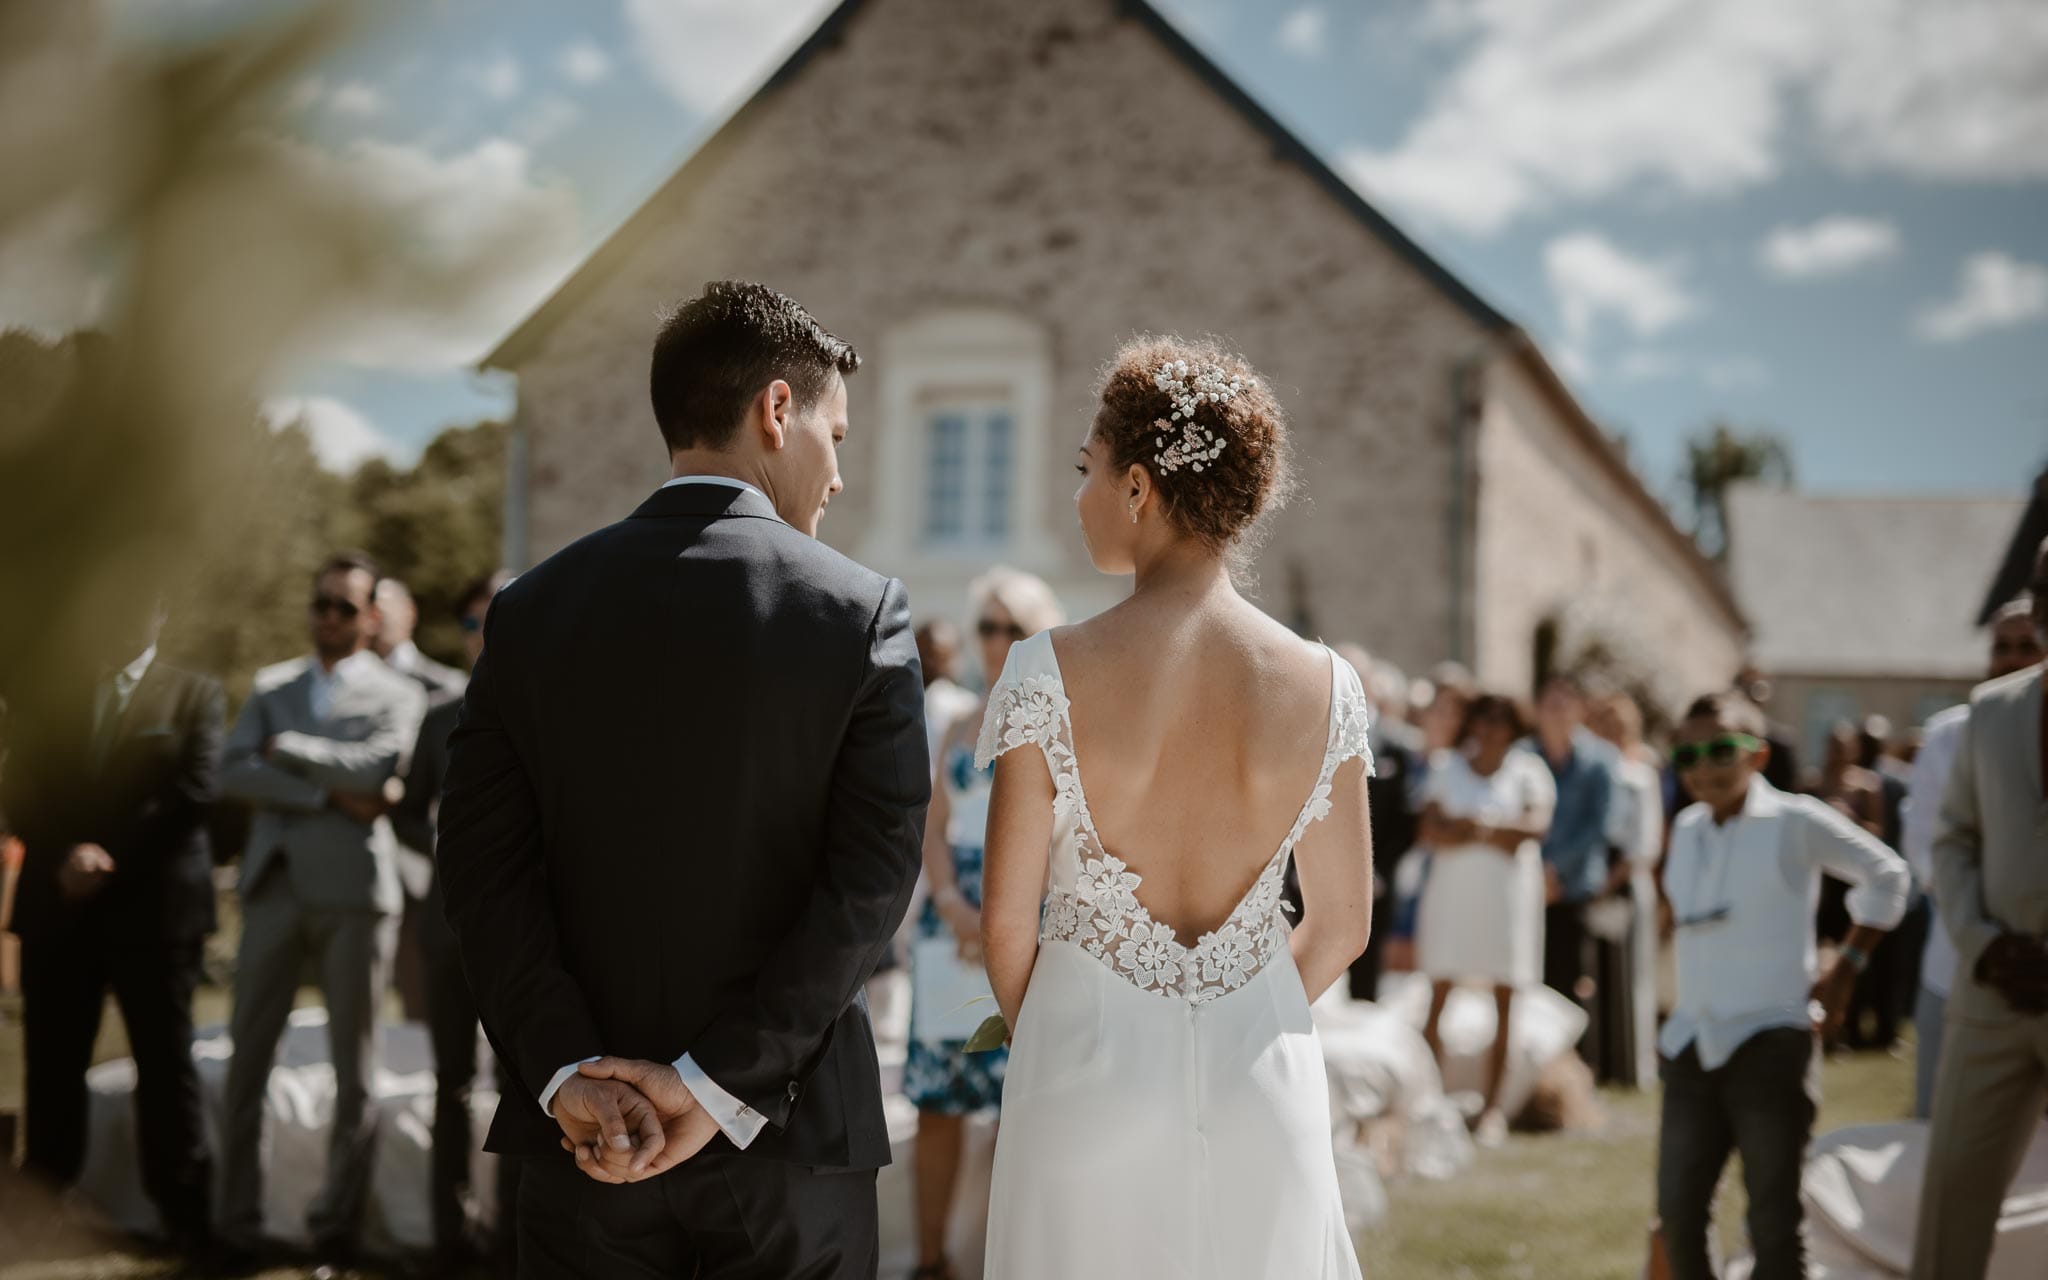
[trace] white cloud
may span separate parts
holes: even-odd
[[[1923,309],[1916,318],[1915,331],[1922,340],[1940,343],[1959,342],[1983,332],[2016,326],[2048,315],[2048,266],[2018,260],[2003,252],[1989,251],[1972,255],[1960,269],[1956,296]]]
[[[1328,26],[1327,15],[1322,9],[1314,6],[1306,6],[1293,11],[1283,20],[1276,33],[1276,42],[1280,48],[1291,55],[1305,59],[1315,59],[1320,57],[1325,47]]]
[[[265,401],[262,414],[274,431],[297,422],[306,429],[317,457],[326,470],[348,474],[373,457],[401,459],[403,452],[355,408],[331,396],[279,397]]]
[[[579,258],[578,210],[568,187],[536,181],[527,147],[506,138],[492,138],[462,152],[442,155],[422,146],[361,139],[336,152],[299,142],[275,143],[300,170],[313,200],[381,229],[376,253],[362,255],[347,303],[334,310],[318,335],[321,356],[375,368],[436,369],[473,362],[563,279]]]
[[[1618,320],[1636,337],[1654,337],[1694,312],[1699,304],[1683,285],[1683,263],[1675,259],[1658,261],[1636,256],[1619,248],[1595,231],[1578,231],[1552,239],[1543,250],[1546,279],[1557,302],[1565,334],[1575,344],[1587,339],[1604,316]]]
[[[1459,41],[1463,55],[1406,135],[1389,148],[1347,148],[1338,165],[1367,192],[1425,221],[1484,236],[1540,210],[1635,192],[1697,196],[1731,192],[1769,181],[1781,173],[1795,123],[1812,129],[1811,144],[1834,166],[1942,179],[2048,175],[2048,7],[2026,0],[1951,0],[1933,7],[1907,0],[1715,0],[1437,0],[1423,9],[1408,37],[1419,47]]]
[[[810,32],[833,0],[625,0],[625,12],[635,52],[650,78],[678,102],[697,113],[708,113],[726,104],[764,75],[794,43]]]
[[[1772,379],[1770,368],[1764,361],[1752,356],[1733,356],[1710,361],[1701,371],[1701,379],[1710,388],[1720,391],[1731,391],[1760,388],[1769,385]]]
[[[1823,218],[1805,227],[1781,226],[1773,230],[1760,247],[1760,259],[1771,272],[1784,277],[1799,278],[1839,275],[1898,254],[1902,241],[1896,226],[1885,220],[1840,215]]]
[[[581,85],[592,84],[605,78],[611,72],[612,60],[602,48],[587,40],[581,40],[563,49],[559,64],[560,73],[574,83]]]
[[[509,100],[518,94],[524,80],[522,67],[518,60],[509,53],[501,51],[482,62],[469,64],[463,70],[463,76],[471,84],[488,96],[499,101]]]
[[[1652,348],[1640,348],[1628,352],[1616,366],[1615,377],[1622,382],[1638,382],[1660,380],[1677,376],[1684,371],[1684,362],[1672,353]]]
[[[1828,54],[1812,98],[1818,131],[1831,156],[1852,172],[1898,172],[1917,177],[1953,180],[1999,180],[2048,177],[2048,7],[2033,0],[1944,0],[1939,5],[1887,0],[1866,10],[1859,5],[1829,30]]]
[[[331,109],[340,114],[361,118],[369,118],[380,114],[385,107],[384,96],[373,86],[361,81],[351,81],[337,87],[328,99]]]
[[[510,132],[519,141],[529,147],[538,148],[566,133],[581,118],[582,110],[575,102],[559,94],[549,93],[515,118]]]

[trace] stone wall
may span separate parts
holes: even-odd
[[[1478,465],[1476,672],[1483,681],[1505,691],[1526,695],[1536,677],[1537,631],[1547,623],[1556,628],[1560,659],[1567,662],[1590,644],[1606,649],[1622,666],[1648,678],[1657,703],[1670,714],[1703,689],[1725,686],[1741,662],[1745,634],[1731,611],[1717,607],[1701,565],[1637,502],[1598,457],[1573,438],[1562,412],[1521,359],[1503,358],[1490,369],[1476,450]]]
[[[665,475],[660,441],[646,405],[644,354],[659,311],[713,277],[757,277],[790,292],[871,358],[849,384],[853,433],[841,455],[848,491],[832,505],[823,536],[856,553],[891,487],[879,473],[879,437],[909,426],[880,416],[884,337],[937,310],[1005,310],[1046,332],[1049,356],[1042,499],[1028,515],[1053,551],[1038,564],[1084,613],[1114,600],[1123,586],[1092,573],[1072,518],[1072,453],[1091,415],[1096,371],[1121,340],[1142,329],[1218,334],[1240,349],[1279,390],[1294,425],[1303,498],[1278,518],[1258,565],[1263,603],[1331,640],[1356,639],[1412,668],[1442,656],[1449,644],[1447,537],[1451,368],[1485,339],[1475,322],[1248,122],[1243,114],[1110,0],[1035,0],[1031,5],[961,5],[952,0],[867,0],[831,46],[751,107],[660,197],[658,225],[519,359],[522,418],[531,426],[531,551],[540,556],[629,509]],[[921,613],[957,612],[970,569],[878,563],[909,578]]]

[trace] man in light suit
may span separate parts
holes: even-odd
[[[337,1094],[325,1184],[308,1211],[308,1227],[320,1254],[343,1262],[356,1251],[371,1169],[373,1125],[366,1122],[368,1082],[374,1066],[377,1006],[388,975],[401,899],[390,823],[382,816],[385,785],[400,769],[425,711],[421,685],[390,668],[369,649],[376,625],[374,564],[361,555],[337,555],[317,572],[309,611],[314,654],[262,670],[226,744],[221,792],[254,808],[239,887],[243,920],[231,1028],[235,1049],[224,1097],[222,1236],[240,1249],[260,1248],[263,1198],[259,1150],[267,1080],[302,970],[309,964],[321,975]]]
[[[1912,1275],[1917,1280],[1975,1280],[1985,1274],[2002,1202],[2048,1104],[2048,706],[2044,706],[2042,664],[1977,688],[1959,740],[1932,849],[1937,904],[1958,956],[1934,1106]],[[2048,634],[2048,541],[2036,558],[2031,584],[2036,629]]]

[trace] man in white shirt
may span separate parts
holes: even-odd
[[[1902,849],[1923,892],[1933,895],[1932,847],[1943,794],[1970,711],[1967,702],[1938,713],[1925,723],[1921,747],[1912,766],[1902,824]],[[1937,917],[1932,921],[1924,951],[1915,1016],[1917,1051],[1914,1116],[1924,1120],[1931,1115],[1934,1084],[1940,1061],[1947,1004],[1957,959],[1953,942]],[[2032,619],[2032,598],[2024,595],[2006,605],[1993,618],[1988,680],[1997,680],[2042,662],[2045,655]]]
[[[1681,726],[1672,760],[1694,803],[1674,823],[1664,878],[1676,925],[1677,1002],[1660,1039],[1665,1078],[1658,1173],[1658,1203],[1670,1273],[1677,1280],[1709,1280],[1715,1273],[1708,1246],[1714,1193],[1730,1152],[1742,1155],[1756,1280],[1796,1280],[1806,1274],[1799,1179],[1819,1100],[1818,1032],[1840,1021],[1873,946],[1905,913],[1912,880],[1903,860],[1854,823],[1815,799],[1781,793],[1760,776],[1768,751],[1761,712],[1735,694],[1718,692],[1696,700]],[[1813,924],[1823,870],[1852,884],[1847,906],[1855,926],[1835,963],[1819,978]]]

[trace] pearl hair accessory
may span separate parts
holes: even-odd
[[[1163,363],[1154,375],[1155,386],[1171,398],[1175,407],[1168,418],[1155,420],[1153,425],[1161,432],[1155,439],[1155,464],[1162,474],[1171,474],[1186,465],[1198,473],[1219,456],[1228,442],[1214,431],[1193,421],[1201,404],[1227,405],[1246,389],[1257,385],[1255,380],[1243,380],[1230,376],[1222,367],[1214,364],[1192,368],[1183,359]],[[1175,423],[1179,423],[1179,437],[1168,443]]]

